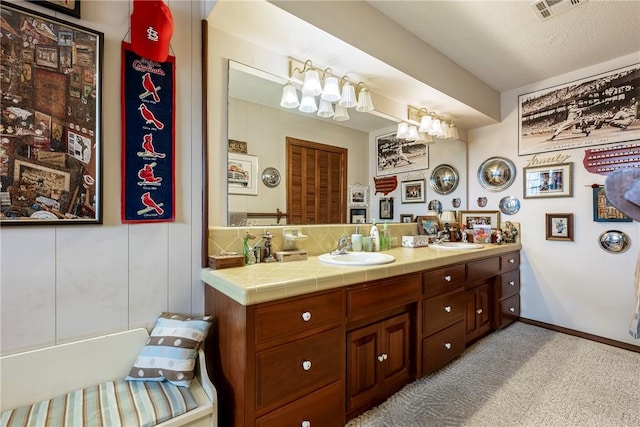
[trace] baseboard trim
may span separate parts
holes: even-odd
[[[638,353],[640,353],[640,346],[637,346],[623,342],[606,338],[599,336],[563,327],[547,323],[521,317],[518,320],[524,323],[567,334],[616,347]]]

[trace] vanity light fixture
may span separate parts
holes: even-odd
[[[409,132],[408,125],[406,122],[399,122],[397,128],[396,137],[400,139],[405,139],[409,136]]]
[[[319,96],[322,92],[322,88],[318,71],[311,69],[305,72],[304,83],[301,91],[303,95]]]
[[[325,83],[323,91],[322,89],[321,99],[331,103],[336,102],[341,100],[341,96],[340,91],[338,85],[338,78],[331,76],[325,78]]]
[[[359,112],[370,112],[374,110],[374,106],[371,98],[371,94],[368,88],[364,87],[360,90],[357,102],[356,110]],[[357,84],[360,85],[361,83]]]
[[[301,100],[300,106],[299,107],[299,111],[306,113],[313,113],[317,111],[318,109],[316,102],[315,97],[311,95],[307,95],[303,94]]]
[[[333,120],[338,121],[346,121],[350,119],[347,109],[339,104],[337,104],[335,109],[335,113],[333,117]]]
[[[317,115],[320,117],[326,118],[330,118],[334,116],[334,112],[332,103],[321,98],[319,102],[319,106],[318,108]]]
[[[282,97],[280,105],[285,108],[298,108],[300,104],[295,87],[289,82],[284,86],[283,91]]]
[[[440,139],[458,139],[459,136],[455,125],[448,115],[439,116],[433,112],[429,112],[425,107],[419,108],[408,105],[407,115],[409,122],[419,122],[420,124],[418,131]]]
[[[459,138],[459,134],[456,127],[454,123],[451,123],[450,127],[449,128],[449,135],[450,139],[453,139],[458,140]]]
[[[408,141],[415,141],[419,138],[417,126],[411,125],[408,127],[408,134],[405,139]]]
[[[355,89],[353,85],[347,81],[343,85],[342,90],[342,94],[338,103],[341,107],[350,108],[356,107],[357,103]]]

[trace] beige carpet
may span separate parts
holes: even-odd
[[[465,351],[463,355],[432,375],[418,380],[408,385],[379,406],[350,421],[347,427],[489,426],[493,427],[504,426],[584,427],[593,426],[615,427],[620,426],[640,426],[640,354],[522,323],[516,322],[505,329],[491,334]]]

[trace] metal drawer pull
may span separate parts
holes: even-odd
[[[513,264],[514,262],[515,264],[515,259],[509,259],[509,263]]]
[[[476,310],[476,313],[479,315],[483,313],[483,309],[480,309]]]
[[[448,342],[444,344],[444,347],[448,350],[450,350],[452,346],[451,343]]]
[[[450,313],[452,310],[451,306],[445,306],[444,309],[445,312]]]
[[[310,421],[304,420],[303,422],[302,420],[301,427],[311,427],[311,425]]]
[[[379,362],[381,362],[387,359],[388,357],[388,355],[384,353],[380,355],[377,358]]]
[[[305,371],[309,371],[311,369],[312,365],[311,361],[305,360],[307,361],[303,361],[302,366]]]
[[[510,280],[509,285],[514,286],[515,286],[515,281],[511,281]]]
[[[514,313],[515,312],[515,308],[514,307],[510,307],[509,310],[510,312]]]
[[[302,316],[303,321],[308,322],[311,318],[311,313],[307,311],[308,312],[303,312],[301,316]]]
[[[444,279],[446,282],[450,282],[452,280],[452,276],[450,275],[446,275],[444,278]]]

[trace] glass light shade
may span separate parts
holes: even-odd
[[[412,125],[408,127],[408,136],[405,138],[409,141],[416,141],[418,138],[419,137],[417,127]]]
[[[311,95],[303,95],[301,99],[301,102],[299,107],[299,111],[306,113],[312,113],[317,112],[318,108],[316,104],[315,97]]]
[[[318,72],[315,70],[308,70],[305,74],[304,83],[302,89],[302,94],[306,95],[319,96],[322,92],[322,88]]]
[[[442,121],[444,122],[441,122],[442,132],[442,136],[440,136],[444,139],[448,139],[452,138],[450,136],[449,125],[446,121]]]
[[[435,210],[429,210],[424,214],[427,216],[434,216],[439,217],[439,215],[437,211]]]
[[[359,112],[370,112],[374,110],[374,106],[372,102],[371,95],[367,88],[363,88],[360,92],[358,98],[356,110]]]
[[[457,222],[456,216],[454,212],[452,211],[443,211],[441,215],[440,216],[440,222],[447,223],[452,223]]]
[[[456,127],[455,124],[451,124],[450,129],[449,127],[450,138],[458,140],[459,139],[459,135]]]
[[[281,101],[280,105],[285,108],[297,108],[300,104],[295,87],[291,83],[287,83],[283,88],[283,92]]]
[[[319,106],[317,114],[319,117],[328,118],[332,117],[334,116],[334,112],[332,103],[321,98],[319,102]]]
[[[338,81],[336,77],[327,77],[325,80],[324,88],[322,92],[321,99],[330,102],[338,102],[341,98],[340,91],[338,85]]]
[[[431,126],[432,118],[430,115],[426,115],[421,118],[421,121],[419,129],[420,132],[429,133],[430,129],[431,131]]]
[[[339,102],[339,105],[346,108],[354,108],[357,104],[355,89],[351,83],[347,82],[343,85],[341,98]]]
[[[338,121],[346,121],[350,119],[347,109],[339,104],[338,104],[335,109],[335,113],[333,117],[333,120]]]
[[[407,138],[409,134],[408,129],[408,124],[403,122],[402,122],[398,124],[398,125],[396,137],[400,139],[405,139]]]
[[[443,135],[442,134],[442,129],[440,120],[438,118],[434,118],[431,125],[431,129],[429,132],[430,135],[439,136]]]

